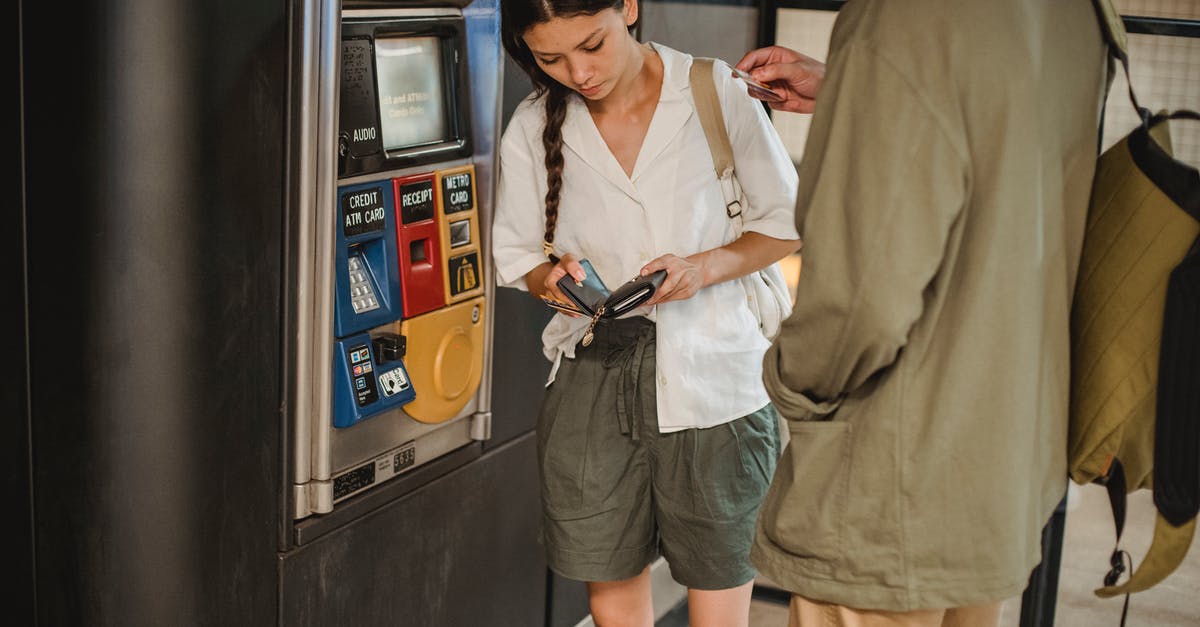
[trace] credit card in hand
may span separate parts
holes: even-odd
[[[747,88],[750,95],[758,99],[769,102],[780,102],[786,99],[771,90],[771,88],[755,79],[748,73],[735,67],[732,67],[735,76],[741,79],[747,84]]]

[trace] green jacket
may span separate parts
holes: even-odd
[[[1089,0],[852,0],[843,7],[833,32],[827,71],[800,168],[797,224],[804,241],[804,266],[794,312],[765,358],[764,379],[775,405],[789,421],[790,440],[760,514],[753,560],[766,577],[804,597],[856,607],[895,610],[948,607],[999,600],[1020,594],[1041,557],[1040,532],[1067,488],[1065,456],[1069,378],[1068,319],[1097,149],[1098,124],[1108,77],[1100,27]]]

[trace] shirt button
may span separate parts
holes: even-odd
[[[664,374],[659,374],[658,377],[658,381],[660,385],[665,386],[667,383],[667,379]]]

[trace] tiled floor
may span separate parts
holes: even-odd
[[[1072,484],[1068,498],[1066,523],[1054,623],[1055,627],[1102,627],[1119,625],[1122,599],[1099,599],[1092,592],[1102,579],[1112,547],[1113,533],[1111,514],[1104,490],[1097,486],[1079,487]],[[1190,552],[1177,570],[1157,586],[1132,596],[1127,624],[1131,627],[1200,627],[1200,542],[1193,542]],[[1130,495],[1128,521],[1122,544],[1137,562],[1145,552],[1150,541],[1154,517],[1151,495],[1147,490]],[[751,605],[750,627],[787,627],[787,607],[780,601],[758,594]],[[1020,597],[1006,602],[1000,623],[1001,627],[1018,627],[1020,620]],[[664,617],[658,627],[686,627],[686,607],[681,607]]]

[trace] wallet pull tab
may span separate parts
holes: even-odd
[[[590,346],[594,339],[594,327],[605,311],[605,307],[602,303],[593,315],[581,342],[584,347]]]

